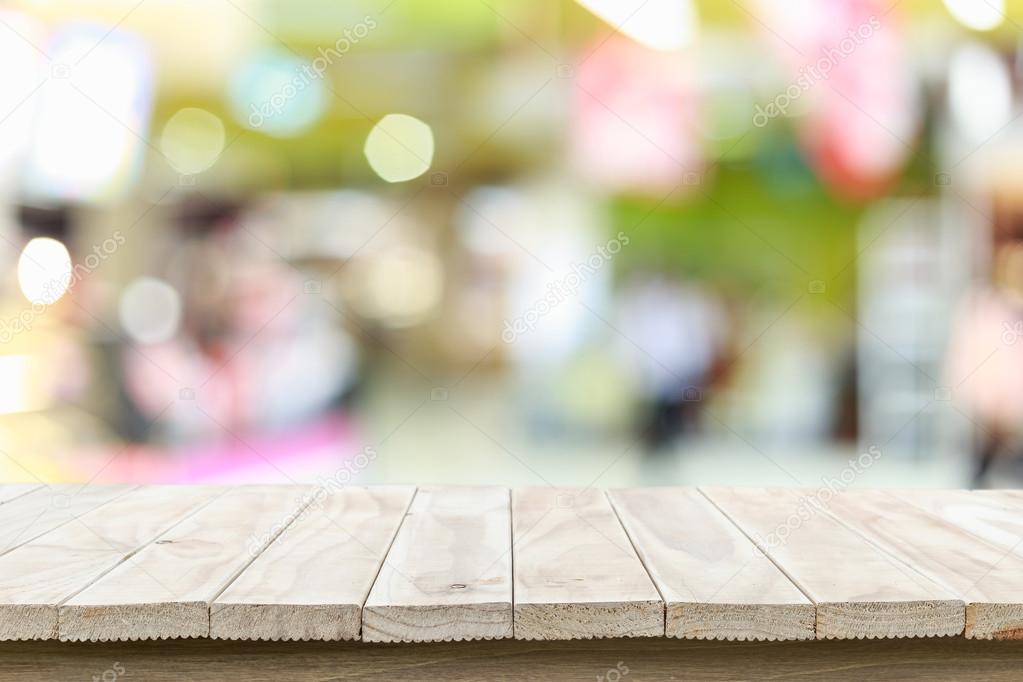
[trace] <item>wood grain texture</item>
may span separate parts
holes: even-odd
[[[695,488],[636,488],[610,491],[608,495],[640,557],[666,604],[666,636],[703,639],[761,640],[814,639],[815,606],[762,552]]]
[[[362,608],[415,491],[412,487],[351,487],[330,493],[324,488],[307,510],[278,537],[227,589],[212,605],[210,616],[211,637],[231,639],[308,640],[349,640],[359,638],[362,624]]]
[[[16,497],[0,506],[0,556],[56,528],[73,521],[78,517],[129,492],[137,486],[109,485],[49,485]]]
[[[920,490],[890,491],[897,497],[959,527],[985,541],[1023,556],[1023,496],[1017,491]]]
[[[828,510],[847,525],[890,554],[909,564],[935,582],[946,586],[966,602],[966,636],[974,638],[1023,638],[1023,560],[1005,549],[994,547],[954,525],[884,491],[845,491],[832,500]]]
[[[574,639],[579,638],[660,636],[664,634],[664,604],[603,492],[595,489],[545,488],[527,488],[513,491],[512,510],[515,571],[515,637],[519,639]]]
[[[868,542],[825,512],[835,493],[831,491],[753,488],[743,489],[709,488],[703,492],[756,543],[817,605],[816,632],[818,638],[867,638],[954,635],[962,633],[965,625],[965,604],[951,590],[935,583]]]
[[[154,486],[134,490],[90,512],[83,514],[73,523],[65,524],[0,557],[0,640],[57,638],[58,634],[58,607],[61,602],[100,577],[221,491],[217,489],[200,487]]]
[[[209,635],[209,605],[234,579],[297,515],[311,501],[310,488],[302,486],[247,486],[227,492],[62,605],[59,610],[59,638],[67,640],[124,640],[183,637],[204,637]]]
[[[658,638],[626,638],[602,640],[535,642],[504,640],[379,646],[352,642],[263,642],[202,639],[104,643],[0,642],[0,682],[108,680],[145,680],[149,682],[176,682],[180,680],[278,682],[370,681],[407,682],[438,680],[445,682],[497,682],[553,680],[560,682],[634,682],[696,680],[824,680],[828,682],[983,680],[987,682],[1017,682],[1023,665],[1023,648],[1016,642],[969,640],[965,638],[759,642],[698,641]]]
[[[362,640],[376,642],[402,642],[489,639],[512,636],[512,568],[509,489],[496,487],[431,487],[418,490],[363,608]]]

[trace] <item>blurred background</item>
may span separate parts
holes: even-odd
[[[0,480],[118,482],[411,482],[598,485],[711,484],[1018,487],[1023,464],[1023,0],[559,0],[516,2],[509,0],[34,0],[3,3],[0,22]]]

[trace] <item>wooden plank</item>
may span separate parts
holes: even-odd
[[[240,487],[224,494],[62,605],[59,610],[59,638],[66,640],[127,640],[178,637],[204,637],[209,635],[209,605],[258,554],[286,527],[311,500],[309,486],[271,486]]]
[[[864,638],[952,635],[961,633],[965,625],[965,604],[947,588],[938,585],[874,546],[823,511],[836,494],[829,489],[809,490],[753,488],[745,489],[710,488],[703,491],[727,515],[814,601],[817,607],[816,638]]]
[[[515,637],[519,639],[576,639],[581,638],[659,636],[664,634],[664,604],[603,492],[595,489],[528,488],[512,491],[512,509],[515,571]]]
[[[80,516],[129,492],[137,486],[109,485],[49,485],[10,500],[0,506],[0,556],[60,526],[71,522]]]
[[[58,607],[61,602],[100,577],[222,490],[199,487],[155,486],[134,490],[78,518],[76,522],[63,525],[0,557],[0,640],[57,638]]]
[[[0,504],[2,504],[23,496],[31,492],[42,489],[45,485],[36,483],[30,483],[20,484],[17,483],[13,484],[4,484],[0,485]]]
[[[815,608],[812,602],[730,521],[695,488],[635,488],[610,491],[608,495],[640,557],[666,604],[666,636],[683,638],[744,640],[814,639]]]
[[[509,490],[501,487],[436,487],[419,489],[389,551],[363,609],[363,640],[377,642],[443,641],[504,638],[512,636],[512,567]]]
[[[243,572],[212,605],[210,616],[211,637],[229,639],[310,640],[352,640],[360,637],[362,608],[415,491],[412,487],[388,487],[370,488],[350,487],[333,493],[323,492],[298,519]]]
[[[988,543],[1023,555],[1023,497],[1016,491],[925,490],[926,489],[891,491],[898,497],[944,520],[954,524]]]
[[[1023,560],[1007,550],[994,547],[954,525],[884,491],[855,490],[835,496],[828,509],[847,525],[890,554],[909,564],[935,582],[946,586],[966,602],[966,636],[972,638],[1023,639]]]

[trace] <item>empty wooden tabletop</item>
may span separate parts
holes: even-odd
[[[981,639],[1023,639],[1023,494],[1012,491],[838,491],[830,489],[642,488],[606,491],[592,488],[236,486],[232,487],[3,485],[0,495],[0,639],[121,640],[180,638],[409,642],[485,639],[581,639],[613,637],[665,637],[719,640],[783,640],[958,636]]]

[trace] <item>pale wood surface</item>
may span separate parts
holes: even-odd
[[[1018,491],[862,491],[661,488],[604,492],[592,489],[414,488],[351,488],[330,492],[311,486],[249,486],[230,489],[45,486],[0,502],[0,537],[7,537],[8,550],[0,553],[0,638],[121,639],[200,637],[390,641],[407,642],[478,638],[569,639],[665,635],[698,638],[874,638],[964,634],[969,638],[1015,638],[1023,634],[1023,495]]]
[[[635,488],[609,491],[609,497],[647,570],[666,603],[666,635],[672,637],[753,640],[814,639],[814,604],[716,508],[694,488]]]
[[[79,516],[127,493],[137,486],[56,485],[44,487],[14,498],[0,506],[0,556],[58,527],[73,521]]]
[[[324,488],[307,510],[232,583],[210,608],[211,637],[233,639],[337,640],[356,639],[360,636],[363,605],[415,491],[409,487],[352,488],[331,492]]]
[[[44,488],[43,484],[33,484],[28,483],[24,484],[0,484],[0,505],[39,489]]]
[[[960,527],[985,541],[1023,556],[1023,498],[1019,491],[914,490],[891,491],[900,498]]]
[[[510,637],[512,633],[512,565],[509,489],[495,487],[433,487],[419,488],[363,609],[363,640],[378,642],[395,642],[486,639]]]
[[[967,603],[965,636],[977,638],[1023,638],[1023,560],[1005,549],[996,548],[952,524],[886,492],[885,491],[845,491],[831,501],[828,509],[847,525],[887,552],[909,564],[935,582],[946,586]]]
[[[623,529],[603,491],[595,489],[547,488],[515,489],[512,498],[513,542],[515,562],[515,637],[519,639],[572,639],[577,638],[658,636],[664,634],[664,604]]]
[[[0,640],[54,638],[58,635],[58,605],[116,566],[198,507],[220,493],[220,489],[200,487],[153,486],[134,490],[43,535],[0,557]]]
[[[890,637],[953,635],[963,632],[965,620],[965,604],[949,589],[935,583],[865,540],[825,512],[830,497],[818,490],[748,488],[742,489],[709,488],[704,490],[708,497],[747,533],[768,555],[817,605],[817,638]]]
[[[70,640],[110,640],[209,636],[209,605],[221,592],[295,517],[311,501],[310,488],[299,486],[252,486],[237,488],[224,494],[62,605],[59,611],[59,637]]]

